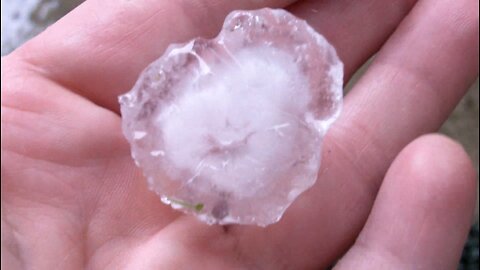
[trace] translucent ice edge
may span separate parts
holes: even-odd
[[[240,206],[247,204],[237,197],[254,198],[259,185],[278,185],[266,176],[265,169],[280,169],[282,174],[275,175],[275,170],[269,172],[277,178],[284,173],[279,167],[288,167],[294,157],[298,130],[302,125],[315,129],[320,140],[341,112],[343,75],[343,66],[332,46],[302,20],[298,20],[284,10],[263,9],[256,11],[236,11],[227,16],[222,32],[213,40],[222,46],[227,55],[225,62],[213,64],[195,51],[196,39],[184,44],[172,44],[161,58],[157,60],[144,71],[136,85],[131,91],[120,97],[124,119],[124,131],[132,146],[132,155],[148,179],[151,188],[158,193],[162,201],[176,209],[193,214],[201,220],[210,224],[253,224],[264,226],[277,222],[294,199],[315,183],[320,163],[320,143],[315,140],[309,145],[319,148],[312,153],[307,152],[311,159],[303,161],[305,170],[299,178],[300,183],[289,183],[287,187],[278,192],[283,194],[284,200],[274,197],[270,203],[262,198],[247,205],[247,211]],[[267,50],[261,46],[253,46],[233,52],[225,45],[228,31],[232,31],[232,22],[241,16],[248,15],[249,19],[257,20],[266,13],[294,20],[296,24],[300,24],[333,59],[326,72],[330,80],[331,98],[336,107],[327,118],[317,119],[314,113],[307,112],[301,121],[277,109],[286,104],[295,112],[305,107],[311,98],[308,93],[292,96],[292,89],[287,87],[294,77],[293,84],[300,89],[308,89],[305,83],[308,79],[289,63],[289,55],[273,47]],[[197,62],[196,73],[185,75],[182,81],[182,93],[178,92],[171,104],[162,105],[145,125],[135,122],[139,114],[138,106],[145,106],[145,101],[138,96],[141,91],[152,97],[155,92],[154,82],[146,88],[142,88],[150,70],[157,70],[162,74],[161,64],[184,55],[192,55]],[[215,190],[234,195],[228,202],[228,213],[217,214],[215,202],[219,196]],[[168,191],[168,182],[183,182],[178,190],[191,185],[189,192],[199,193],[188,198],[185,193]],[[202,86],[208,85],[207,90],[198,91],[198,82],[212,75],[216,76]],[[164,142],[158,147],[145,149],[143,145],[147,142],[151,144],[160,139]],[[154,123],[162,132],[161,138],[152,137],[155,130],[148,130]],[[178,170],[191,171],[190,175],[182,180]],[[238,149],[248,149],[248,155],[231,154]],[[251,126],[246,130],[228,128],[222,124],[228,122],[229,127]],[[249,92],[239,85],[254,85],[253,90]],[[207,178],[206,184],[199,182],[198,178]],[[235,160],[229,164],[231,155],[235,155]],[[249,28],[244,25],[233,30]],[[213,199],[204,194],[211,192]],[[257,181],[237,180],[241,179],[254,179]],[[208,192],[208,184],[213,189]],[[210,153],[206,159],[204,153]],[[196,182],[197,186],[190,184]]]

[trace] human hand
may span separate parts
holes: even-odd
[[[2,269],[32,268],[41,269],[316,269],[328,266],[348,250],[335,269],[453,269],[457,263],[470,223],[475,201],[475,173],[464,151],[449,139],[436,135],[419,136],[437,130],[478,74],[478,1],[468,0],[383,1],[379,0],[351,1],[344,0],[300,1],[296,3],[286,0],[241,1],[211,0],[195,1],[117,0],[89,0],[39,36],[2,60],[2,214]],[[195,36],[215,34],[227,13],[233,9],[259,8],[265,6],[285,7],[306,20],[333,43],[345,64],[346,80],[371,55],[380,50],[372,65],[346,98],[342,115],[329,132],[325,142],[319,180],[290,207],[279,222],[264,229],[250,226],[208,226],[165,205],[150,191],[130,156],[128,144],[121,134],[117,96],[130,88],[142,69],[161,54],[168,44],[187,40]]]

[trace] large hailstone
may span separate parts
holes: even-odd
[[[152,190],[158,193],[164,203],[191,214],[208,223],[231,224],[253,224],[264,226],[277,222],[291,203],[303,192],[315,183],[320,164],[321,142],[327,130],[339,115],[342,101],[343,66],[332,46],[306,23],[283,10],[262,9],[254,11],[234,11],[226,19],[222,30],[216,38],[209,40],[198,38],[184,44],[172,44],[164,54],[146,68],[131,91],[120,97],[124,133],[131,145],[133,158],[142,169]]]

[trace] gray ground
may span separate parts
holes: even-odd
[[[476,81],[469,90],[466,96],[465,96],[446,122],[441,129],[441,132],[461,142],[474,162],[477,172],[477,177],[478,179],[479,167],[479,81],[477,77]],[[479,223],[479,209],[478,192],[477,194],[477,204],[475,221]]]

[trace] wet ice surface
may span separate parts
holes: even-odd
[[[132,156],[147,178],[151,189],[158,193],[162,201],[177,209],[193,214],[207,223],[232,224],[254,224],[262,226],[277,222],[291,203],[303,192],[315,183],[320,164],[321,143],[326,131],[339,115],[342,99],[343,66],[331,45],[303,21],[282,10],[261,9],[256,11],[235,11],[226,18],[222,31],[215,39],[209,40],[198,38],[184,44],[173,44],[166,50],[165,54],[146,68],[131,91],[120,97],[124,133],[132,146]]]

